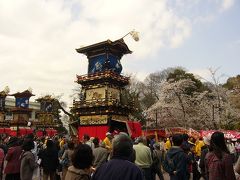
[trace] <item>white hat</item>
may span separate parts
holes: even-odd
[[[107,131],[106,136],[111,135],[111,134],[112,133],[108,132]]]
[[[208,136],[203,137],[203,140],[206,145],[210,145],[211,135],[211,134],[206,135]]]

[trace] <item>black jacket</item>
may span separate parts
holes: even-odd
[[[166,155],[167,156],[171,159],[173,159],[173,162],[175,167],[176,175],[170,174],[170,179],[173,180],[186,180],[188,179],[187,174],[188,173],[187,166],[189,162],[189,160],[186,153],[179,147],[175,146],[172,146],[169,150]]]
[[[57,169],[59,165],[58,152],[56,148],[51,148],[53,149],[44,149],[40,151],[38,155],[41,160],[41,164],[40,165],[43,169],[45,171],[52,172],[57,170],[55,169]]]
[[[126,159],[126,158],[117,157],[113,157],[113,159],[102,165],[97,169],[92,178],[92,180],[141,180],[145,179],[143,177],[142,171],[133,163],[127,160]]]

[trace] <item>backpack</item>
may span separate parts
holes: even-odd
[[[174,158],[175,154],[174,156],[170,158],[168,154],[167,154],[164,160],[162,165],[164,170],[168,173],[170,174],[174,174],[172,173],[174,172],[176,168],[174,162]]]
[[[157,172],[157,169],[159,169],[160,157],[158,157],[158,154],[156,150],[153,150],[152,155],[153,162],[151,166],[151,168],[153,172]]]
[[[68,167],[69,163],[69,159],[68,158],[64,158],[64,159],[60,161],[60,164],[64,167]]]
[[[66,151],[66,153],[65,158],[60,161],[60,164],[64,167],[68,167],[69,166],[69,162],[68,151]]]

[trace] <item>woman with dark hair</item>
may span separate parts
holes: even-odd
[[[50,178],[50,180],[55,180],[56,178],[56,170],[58,167],[59,163],[58,156],[58,152],[56,147],[53,141],[51,140],[47,140],[46,146],[47,146],[46,148],[39,152],[39,158],[41,159],[41,163],[40,165],[43,169],[43,180],[48,180],[49,176]]]
[[[11,137],[7,145],[8,145],[9,148],[6,155],[5,159],[7,162],[6,166],[4,170],[4,174],[6,174],[5,180],[20,180],[20,165],[21,163],[20,156],[22,152],[22,149],[19,143],[19,139],[16,137]]]
[[[37,163],[35,162],[35,158],[33,153],[31,151],[34,147],[34,142],[30,139],[25,139],[22,146],[23,151],[20,159],[21,159],[20,175],[21,179],[22,180],[32,180],[34,169],[37,168]]]
[[[65,179],[70,180],[90,180],[91,168],[94,157],[93,156],[92,150],[90,146],[86,144],[80,144],[74,151],[74,152],[72,155],[72,166],[69,167],[67,173],[65,177]]]
[[[225,143],[224,134],[221,132],[214,132],[211,137],[209,150],[211,151],[207,153],[207,154],[205,158],[205,163],[207,179],[210,180],[234,180],[236,179],[233,168],[233,164],[231,156],[227,147]]]

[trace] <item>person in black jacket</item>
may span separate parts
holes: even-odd
[[[48,180],[49,176],[50,178],[50,180],[55,180],[56,178],[56,169],[58,168],[59,164],[58,153],[57,149],[52,140],[48,140],[46,144],[47,148],[40,151],[38,156],[41,160],[40,166],[43,168],[43,180]]]
[[[178,134],[175,134],[172,139],[173,141],[173,145],[168,151],[166,155],[165,159],[163,163],[163,166],[166,172],[168,172],[170,177],[170,180],[187,180],[189,179],[188,175],[188,171],[187,166],[189,162],[189,159],[187,155],[184,151],[180,146],[182,145],[183,139],[182,135]]]
[[[142,171],[133,163],[131,162],[133,157],[134,150],[133,149],[133,145],[132,141],[129,136],[123,133],[122,134],[120,133],[121,134],[115,136],[113,140],[113,155],[111,159],[111,160],[106,163],[101,165],[96,171],[93,175],[92,180],[144,180]]]

